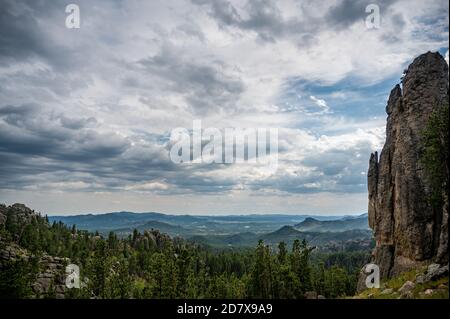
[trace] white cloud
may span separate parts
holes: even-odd
[[[169,194],[170,198],[158,197],[157,209],[176,211],[179,207],[172,203],[183,193],[199,196],[208,192],[227,199],[215,201],[229,210],[228,196],[233,193],[242,207],[250,207],[250,195],[239,196],[239,192],[259,193],[295,193],[291,202],[282,200],[262,201],[273,211],[280,211],[284,205],[305,203],[303,190],[332,191],[344,177],[353,178],[351,191],[363,189],[359,172],[365,168],[369,152],[380,148],[384,138],[384,97],[374,97],[381,101],[370,115],[363,107],[357,115],[337,109],[334,101],[367,103],[367,96],[352,89],[379,83],[400,75],[406,64],[423,52],[448,47],[448,3],[444,1],[391,1],[387,11],[382,9],[382,27],[378,30],[367,30],[357,10],[332,11],[344,1],[322,2],[301,2],[290,0],[276,2],[218,1],[196,6],[197,2],[161,1],[99,2],[94,6],[88,1],[80,1],[82,25],[79,30],[65,29],[59,5],[51,2],[40,5],[34,2],[13,3],[5,2],[1,24],[9,27],[0,29],[0,41],[7,40],[0,48],[0,107],[35,105],[33,115],[10,114],[0,120],[0,154],[3,170],[11,178],[2,180],[2,187],[16,190],[15,197],[25,188],[62,189],[71,199],[83,197],[81,192],[75,196],[67,193],[86,190],[86,204],[94,205],[93,192],[119,192],[120,204],[139,208],[131,201],[142,192],[157,196]],[[234,165],[209,167],[174,167],[168,161],[166,139],[171,129],[178,126],[192,128],[192,119],[201,119],[204,127],[279,127],[280,162],[276,177],[256,167]],[[294,100],[284,104],[279,101],[293,83],[313,84],[317,87],[332,87],[343,82],[347,84],[328,94],[308,91],[301,85],[293,91]],[[339,163],[332,165],[311,155],[315,154]],[[108,208],[106,195],[98,208]],[[322,177],[338,171],[343,176]],[[13,21],[21,18],[21,29]],[[10,199],[12,195],[2,196],[0,200]]]
[[[314,96],[310,96],[310,98],[318,107],[322,109],[321,113],[329,113],[330,110],[325,100],[317,98]]]

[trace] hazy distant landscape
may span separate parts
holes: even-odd
[[[368,226],[367,214],[352,216],[289,215],[278,214],[259,215],[255,214],[249,215],[171,215],[152,212],[144,213],[122,212],[115,212],[102,214],[90,214],[67,216],[49,216],[50,221],[62,222],[70,226],[75,225],[79,229],[100,233],[106,236],[109,232],[113,232],[120,237],[126,237],[132,234],[135,228],[140,232],[153,229],[166,233],[172,237],[180,237],[195,242],[218,248],[235,247],[254,247],[261,240],[274,245],[284,241],[290,245],[296,239],[307,239],[311,244],[332,246],[353,243],[358,243],[366,248],[372,236]]]

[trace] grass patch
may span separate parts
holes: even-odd
[[[398,276],[382,282],[379,289],[374,288],[368,289],[360,293],[356,298],[367,299],[396,299],[401,295],[397,292],[404,284],[407,281],[415,282],[416,277],[417,275],[425,272],[426,267],[420,269],[416,269],[403,273]],[[415,299],[449,299],[449,293],[448,286],[449,278],[447,277],[421,284],[416,284],[412,292]],[[428,289],[433,289],[433,294],[429,295],[425,295],[424,292]],[[382,294],[382,292],[387,289],[393,289],[392,293],[386,294]],[[438,288],[438,286],[446,285],[447,289]]]
[[[400,275],[396,277],[390,279],[385,283],[386,287],[387,288],[391,288],[395,290],[397,290],[401,288],[406,281],[410,281],[414,282],[417,274],[421,272],[417,269],[413,269],[413,270],[403,273]]]

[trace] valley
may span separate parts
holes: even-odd
[[[262,215],[224,215],[220,216],[188,215],[171,215],[153,212],[144,213],[122,212],[109,213],[96,215],[92,214],[67,216],[49,216],[50,222],[56,221],[75,226],[79,229],[95,232],[107,236],[109,232],[113,232],[119,237],[124,238],[133,234],[134,229],[140,232],[148,230],[157,230],[172,237],[180,237],[189,241],[218,249],[231,248],[250,248],[256,246],[259,240],[274,246],[283,240],[289,247],[297,239],[301,240],[305,239],[311,244],[317,246],[324,250],[343,250],[350,247],[354,250],[368,250],[372,240],[372,233],[368,228],[367,214],[339,216],[286,215],[282,214]]]

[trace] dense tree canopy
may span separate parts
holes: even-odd
[[[24,225],[12,219],[0,228],[0,244],[15,243],[24,248],[36,258],[43,254],[70,258],[71,262],[79,265],[83,284],[80,289],[67,289],[66,296],[70,298],[268,298],[303,298],[306,291],[314,291],[328,298],[354,294],[357,272],[368,257],[366,253],[346,252],[331,254],[315,253],[306,241],[295,241],[291,248],[282,242],[276,247],[269,246],[260,241],[254,250],[214,250],[176,238],[172,239],[156,231],[135,232],[127,238],[118,238],[113,232],[104,237],[58,223],[49,224],[47,217],[37,216]],[[39,270],[35,264],[18,261],[3,264],[0,274],[0,297],[26,297],[31,295],[30,286]]]

